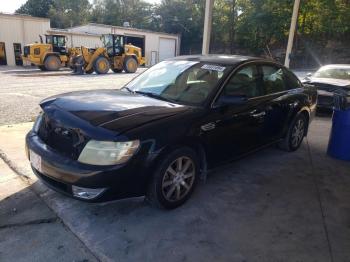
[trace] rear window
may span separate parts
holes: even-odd
[[[287,88],[288,89],[292,89],[301,88],[302,86],[301,82],[300,81],[294,74],[287,70],[284,70],[285,80]]]
[[[275,66],[265,65],[264,65],[260,68],[262,68],[262,79],[264,87],[265,93],[266,94],[271,94],[281,92],[286,90],[286,86],[284,81],[284,77],[283,69]]]

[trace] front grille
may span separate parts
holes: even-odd
[[[34,169],[35,174],[47,185],[52,188],[60,192],[64,193],[71,194],[71,186],[65,184],[61,182],[59,182],[41,173]]]
[[[58,123],[54,119],[50,119],[45,113],[40,125],[38,134],[41,139],[49,146],[61,154],[74,160],[78,159],[79,155],[86,143],[86,139],[85,138],[78,129],[74,128],[67,128]]]
[[[26,57],[30,54],[30,46],[24,46],[24,54],[23,52],[25,58]]]

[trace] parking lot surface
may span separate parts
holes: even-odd
[[[271,147],[209,172],[207,181],[199,183],[192,198],[183,206],[173,211],[165,211],[152,208],[141,198],[137,198],[98,204],[92,204],[70,199],[47,188],[33,175],[24,152],[24,137],[33,123],[14,124],[30,120],[39,110],[37,104],[42,98],[59,93],[79,90],[101,88],[119,88],[136,75],[120,74],[74,76],[67,71],[53,73],[41,72],[35,69],[26,70],[13,68],[0,71],[0,124],[12,124],[0,126],[0,156],[16,173],[21,180],[3,175],[12,172],[0,167],[0,261],[89,261],[220,261],[266,261],[345,262],[350,260],[350,163],[336,160],[329,157],[326,152],[331,123],[329,116],[316,119],[311,125],[308,138],[297,152],[287,153]]]
[[[141,68],[134,74],[128,74],[124,73],[116,74],[111,71],[105,75],[96,75],[95,73],[90,75],[74,75],[70,70],[64,70],[57,72],[43,72],[33,67],[28,68],[18,67],[0,67],[0,125],[17,123],[31,121],[40,111],[39,102],[43,99],[50,96],[62,93],[81,90],[98,89],[118,89],[120,88],[145,69]]]
[[[327,142],[330,128],[329,118],[319,118],[312,123],[308,138],[297,152],[287,153],[271,147],[228,165],[211,171],[206,182],[199,185],[193,196],[184,206],[172,211],[164,211],[152,208],[141,198],[129,199],[99,204],[90,204],[68,198],[47,188],[38,181],[32,173],[23,151],[23,138],[32,123],[9,126],[0,127],[0,149],[10,165],[21,175],[30,176],[30,189],[37,193],[58,216],[69,229],[88,249],[91,253],[101,261],[165,261],[208,261],[340,261],[349,261],[350,253],[350,205],[349,201],[350,195],[350,164],[332,159],[326,155]]]

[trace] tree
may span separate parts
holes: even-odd
[[[53,4],[49,11],[49,16],[51,20],[51,26],[59,28],[66,28],[72,26],[80,25],[89,22],[90,10],[91,6],[88,0],[73,0],[75,1],[67,0],[54,0]]]
[[[53,4],[53,0],[29,0],[18,9],[15,12],[19,14],[25,14],[38,17],[48,17],[48,15],[49,11]]]

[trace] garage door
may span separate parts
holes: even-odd
[[[175,56],[176,54],[176,40],[174,39],[160,38],[159,41],[159,61],[162,61],[168,58],[171,58]]]

